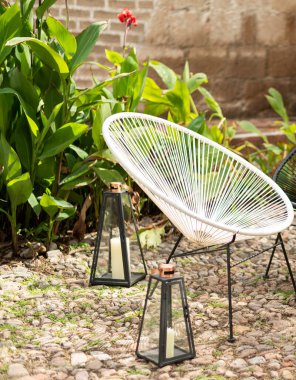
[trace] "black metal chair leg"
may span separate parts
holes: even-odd
[[[228,297],[229,317],[229,335],[228,342],[232,343],[235,342],[235,339],[233,335],[233,330],[232,311],[232,290],[231,271],[230,252],[230,247],[231,246],[227,245],[227,270],[228,290]]]
[[[279,232],[279,238],[282,249],[285,259],[288,269],[291,280],[294,289],[295,297],[295,301],[296,299],[296,285],[292,270],[290,265],[289,261],[285,247],[281,234]]]
[[[264,279],[268,279],[269,277],[269,275],[268,275],[271,265],[274,255],[279,239],[280,234],[280,232],[277,236],[276,240],[274,244],[272,252],[270,258],[268,265],[266,269],[265,275],[263,277]]]
[[[183,237],[183,236],[181,233],[180,235],[176,242],[174,247],[167,260],[166,263],[169,263],[173,256],[180,242]]]

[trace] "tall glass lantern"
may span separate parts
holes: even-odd
[[[152,362],[161,367],[172,363],[194,358],[195,356],[195,350],[185,289],[183,278],[174,274],[174,266],[171,264],[161,264],[159,274],[154,274],[150,275],[138,340],[136,352],[137,356]]]
[[[131,201],[129,194],[125,189],[123,191],[121,183],[112,183],[109,191],[104,192],[103,197],[99,220],[97,237],[91,271],[90,282],[91,285],[113,285],[129,287],[146,277],[147,271],[139,238]]]

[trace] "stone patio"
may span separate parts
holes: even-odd
[[[160,369],[135,357],[135,347],[147,282],[142,282],[131,288],[110,288],[102,286],[88,287],[94,236],[88,236],[82,245],[72,243],[69,254],[63,254],[58,250],[49,251],[49,258],[39,257],[34,260],[13,261],[3,258],[0,272],[0,379],[46,380],[65,379],[81,380],[116,379],[170,379],[221,380],[231,378],[245,380],[261,379],[296,380],[296,305],[283,256],[279,250],[274,260],[268,282],[262,279],[269,255],[265,254],[234,268],[234,318],[236,341],[233,345],[227,342],[228,324],[226,266],[225,253],[179,259],[178,264],[179,271],[185,279],[197,354],[196,359]],[[170,236],[157,250],[145,252],[145,257],[149,268],[155,267],[159,261],[164,261],[173,246],[175,237]],[[265,248],[273,238],[264,238],[236,244],[233,259],[243,258],[257,248]],[[296,273],[296,228],[284,232],[284,237],[294,273]],[[183,249],[189,243],[184,240]]]

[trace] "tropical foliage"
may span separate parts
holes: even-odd
[[[241,121],[239,124],[243,129],[258,136],[262,139],[262,143],[258,146],[248,141],[241,145],[237,150],[244,152],[244,156],[251,162],[256,165],[267,174],[272,174],[278,165],[279,163],[296,144],[296,124],[291,122],[290,121],[282,96],[276,89],[270,88],[266,97],[267,100],[270,106],[281,119],[275,122],[275,126],[282,135],[286,137],[282,142],[272,143],[268,137],[264,134],[252,123],[248,121]]]

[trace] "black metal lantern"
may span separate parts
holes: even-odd
[[[174,266],[171,264],[161,264],[159,274],[154,274],[150,275],[145,303],[137,345],[136,353],[138,357],[152,362],[161,367],[173,363],[196,357],[187,301],[185,290],[184,281],[182,277],[174,275]]]
[[[96,244],[94,254],[91,271],[90,282],[91,285],[113,285],[129,287],[146,277],[147,271],[139,238],[131,201],[129,194],[126,190],[122,190],[121,183],[112,183],[109,191],[104,192],[100,214]]]

